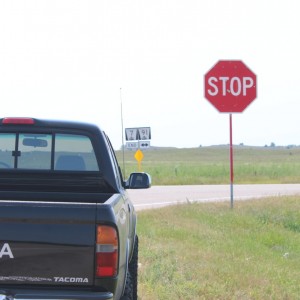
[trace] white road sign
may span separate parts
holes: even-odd
[[[150,141],[139,141],[139,148],[142,149],[146,149],[150,148]]]
[[[151,134],[150,127],[140,127],[142,128],[138,128],[139,136],[139,140],[147,140],[151,139]]]
[[[135,150],[139,148],[138,142],[126,142],[126,148],[130,150]]]
[[[127,128],[125,129],[126,139],[127,141],[136,140],[138,140],[138,128]]]
[[[125,128],[126,141],[143,140],[150,140],[151,138],[151,132],[150,127],[139,127],[135,128]]]

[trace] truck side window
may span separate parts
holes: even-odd
[[[122,175],[119,171],[118,161],[117,161],[114,150],[113,149],[112,145],[108,137],[108,136],[105,135],[107,143],[107,147],[109,155],[111,159],[114,172],[116,180],[119,182],[120,186],[122,186]]]

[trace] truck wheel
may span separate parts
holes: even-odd
[[[131,260],[129,264],[129,270],[131,277],[132,284],[133,300],[137,300],[138,298],[137,292],[138,282],[138,246],[139,248],[138,241],[138,237],[136,234],[132,259]]]
[[[138,275],[138,236],[135,237],[135,242],[133,252],[133,254],[130,262],[129,262],[125,288],[124,293],[120,300],[136,300],[138,299],[137,295]]]
[[[131,279],[131,275],[130,272],[128,272],[126,278],[126,283],[124,293],[122,297],[121,296],[120,300],[133,300],[133,287]]]

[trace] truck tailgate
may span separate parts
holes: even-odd
[[[68,203],[44,202],[1,201],[0,220],[1,224],[0,229],[0,284],[7,284],[66,285],[81,285],[85,286],[92,285],[94,280],[95,234],[96,203]]]

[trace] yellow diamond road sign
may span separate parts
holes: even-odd
[[[139,148],[135,153],[134,158],[135,156],[135,158],[138,162],[142,161],[143,157],[144,157],[143,153]]]

